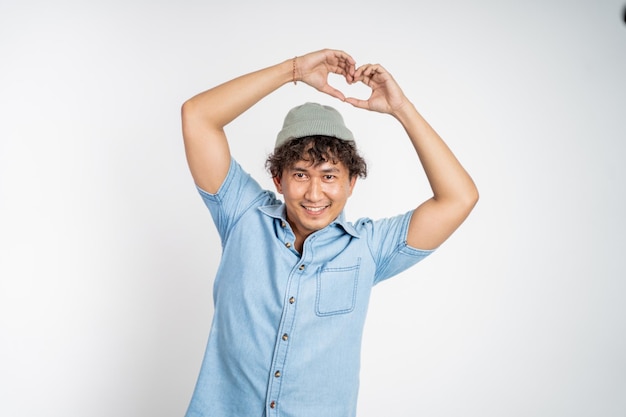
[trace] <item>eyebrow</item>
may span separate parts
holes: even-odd
[[[337,173],[341,170],[334,166],[330,167],[321,169],[320,171],[325,174],[330,173]],[[295,172],[301,172],[305,173],[309,171],[309,168],[304,168],[296,166],[295,166],[290,169],[290,171]]]

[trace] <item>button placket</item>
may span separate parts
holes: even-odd
[[[287,294],[290,294],[283,308],[283,316],[284,318],[278,331],[277,347],[273,363],[274,371],[269,382],[268,398],[269,404],[268,415],[278,416],[278,406],[280,399],[281,386],[283,382],[283,371],[286,367],[288,346],[290,339],[289,333],[294,323],[297,303],[297,296],[299,289],[300,279],[306,268],[306,263],[300,263],[295,266],[290,275],[287,287]]]
[[[295,237],[292,232],[285,220],[280,220],[280,228],[283,230],[280,230],[277,236],[284,246],[288,249],[297,254],[294,248]]]

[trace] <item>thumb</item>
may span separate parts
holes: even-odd
[[[343,93],[339,90],[333,87],[328,84],[326,84],[319,90],[342,101],[345,101],[346,99]]]
[[[344,101],[350,104],[355,107],[365,109],[369,109],[369,104],[367,100],[358,99],[353,97],[349,97],[344,99]]]

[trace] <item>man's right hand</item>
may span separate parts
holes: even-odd
[[[345,101],[345,97],[343,93],[328,84],[328,75],[332,73],[340,75],[344,77],[347,84],[351,84],[354,80],[355,68],[355,60],[348,54],[339,50],[324,49],[295,58],[296,69],[295,76],[296,80],[301,81],[322,92]]]

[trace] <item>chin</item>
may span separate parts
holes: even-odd
[[[303,226],[310,230],[315,231],[322,229],[327,226],[331,222],[326,219],[314,219],[303,222],[302,223]]]

